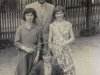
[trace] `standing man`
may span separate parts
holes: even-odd
[[[53,15],[54,5],[48,3],[44,0],[37,0],[36,2],[26,5],[25,8],[34,8],[36,10],[37,14],[37,19],[35,21],[36,24],[41,26],[42,28],[42,39],[43,41],[41,42],[48,42],[48,38],[49,26],[53,21]],[[48,46],[48,44],[44,44],[44,48],[47,48]]]

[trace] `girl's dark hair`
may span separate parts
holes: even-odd
[[[26,21],[25,15],[31,12],[34,16],[33,23],[36,18],[37,18],[37,14],[36,11],[32,8],[26,8],[23,13],[23,20]]]
[[[56,20],[55,13],[56,15],[56,12],[62,11],[64,14],[64,18],[65,16],[65,12],[63,7],[62,6],[58,6],[54,9],[53,16]]]

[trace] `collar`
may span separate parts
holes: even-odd
[[[45,7],[46,3],[46,2],[43,4],[41,4],[37,1],[40,8],[41,6],[42,5],[44,6],[42,7]]]
[[[26,23],[20,26],[24,27],[22,28],[29,30],[35,28],[37,25],[33,24],[31,25],[30,29],[27,28]]]

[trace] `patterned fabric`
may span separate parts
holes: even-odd
[[[69,32],[72,27],[71,23],[70,23],[66,21],[65,21],[61,24],[57,23],[57,21],[53,22],[55,23],[50,24],[50,26],[52,29],[53,39],[53,43],[54,43],[56,44],[52,45],[52,51],[55,56],[56,58],[57,56],[57,61],[60,67],[60,68],[64,69],[69,68],[72,64],[73,66],[72,56],[70,46],[68,45],[63,48],[60,48],[61,44],[69,39],[70,35],[69,37]],[[73,73],[72,75],[74,75]]]
[[[50,63],[44,63],[44,75],[51,75],[52,71],[52,68]]]

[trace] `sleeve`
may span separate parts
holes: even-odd
[[[16,32],[15,39],[15,46],[18,46],[16,47],[21,48],[22,47],[21,40],[21,33],[20,29],[21,31],[20,27],[19,27]]]
[[[37,41],[37,45],[39,45],[37,48],[37,50],[41,50],[41,44],[40,46],[41,42],[42,34],[41,27],[39,31],[38,30]]]
[[[52,22],[49,26],[50,29],[51,26],[51,29],[53,24]]]
[[[38,64],[37,64],[34,66],[33,67],[28,74],[29,75],[37,75]]]
[[[24,9],[25,10],[27,8],[29,8],[29,5],[26,5]]]
[[[65,35],[67,35],[67,33],[69,33],[72,28],[72,24],[71,23],[66,21],[66,25],[65,23],[64,28]]]
[[[29,4],[25,6],[25,10],[27,8],[32,8],[32,4]]]

